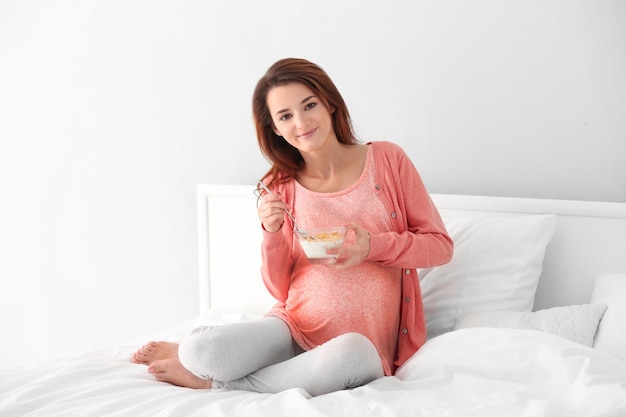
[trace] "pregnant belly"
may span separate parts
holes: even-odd
[[[286,305],[287,312],[304,337],[313,345],[318,345],[339,335],[349,332],[356,332],[367,336],[389,332],[395,332],[398,320],[401,288],[399,274],[396,270],[384,269],[370,263],[365,263],[357,267],[342,271],[336,271],[324,266],[316,266],[309,269],[309,273],[294,276]]]

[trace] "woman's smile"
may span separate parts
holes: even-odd
[[[312,129],[311,129],[297,136],[302,139],[307,139],[311,137],[316,133],[318,129],[316,128]]]

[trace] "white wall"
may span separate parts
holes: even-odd
[[[619,0],[489,0],[463,1],[365,0],[304,2],[276,0],[204,1],[154,0],[68,1],[4,0],[0,2],[0,321],[0,366],[43,360],[132,339],[192,317],[197,312],[195,186],[199,183],[251,183],[268,168],[257,149],[250,116],[250,97],[257,78],[277,59],[287,56],[305,57],[322,65],[336,81],[351,109],[359,135],[366,140],[389,139],[407,149],[432,192],[522,196],[626,202],[626,20],[626,2]]]

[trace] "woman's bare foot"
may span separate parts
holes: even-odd
[[[178,386],[199,389],[212,389],[212,381],[210,380],[200,378],[193,374],[185,368],[182,365],[177,357],[167,359],[154,361],[148,368],[148,372],[152,374],[157,381],[166,382]]]
[[[133,355],[132,362],[139,364],[150,365],[156,361],[174,358],[177,358],[178,354],[178,345],[177,343],[162,341],[156,342],[152,341],[138,349],[138,351]]]

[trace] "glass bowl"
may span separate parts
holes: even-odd
[[[328,228],[306,229],[300,229],[294,232],[305,254],[311,263],[334,263],[338,256],[333,254],[328,254],[326,250],[341,247],[343,244],[348,227],[330,227]]]

